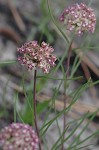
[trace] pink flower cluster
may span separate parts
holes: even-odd
[[[86,6],[87,5],[82,3],[80,4],[75,4],[72,6],[64,10],[61,16],[60,17],[60,21],[64,22],[64,23],[66,26],[67,30],[71,31],[75,30],[76,30],[75,32],[77,33],[75,34],[81,35],[85,32],[88,31],[93,33],[95,29],[96,21],[96,17],[94,12],[92,8],[91,10],[91,8]]]
[[[22,56],[18,56],[18,61],[22,63],[20,64],[27,65],[25,66],[29,69],[28,70],[36,69],[37,67],[43,69],[41,70],[45,73],[49,73],[50,69],[50,68],[55,66],[56,57],[55,56],[51,54],[54,50],[51,46],[48,46],[50,45],[44,42],[41,43],[41,46],[38,45],[37,41],[31,41],[26,43],[20,48],[18,48],[18,52],[22,53],[24,55]]]
[[[39,141],[37,136],[35,132],[34,131],[31,126],[25,124],[19,123],[13,123],[3,129],[1,130],[0,135],[0,148],[2,148],[2,150],[38,150],[38,145]]]

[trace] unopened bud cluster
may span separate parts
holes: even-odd
[[[3,150],[38,150],[38,145],[39,141],[37,136],[35,132],[32,128],[31,126],[25,124],[19,123],[13,123],[3,129],[1,130],[0,135],[0,148]]]
[[[52,56],[52,52],[55,50],[50,46],[48,46],[50,45],[44,42],[41,43],[41,46],[38,46],[40,45],[36,42],[38,41],[31,41],[26,43],[20,48],[18,48],[18,52],[22,53],[24,55],[22,56],[18,56],[18,61],[21,62],[22,65],[27,65],[25,66],[29,69],[28,70],[36,69],[37,68],[41,68],[44,73],[49,73],[50,69],[50,68],[55,66],[56,57],[53,54]]]
[[[80,4],[75,4],[72,6],[64,10],[61,16],[60,17],[60,21],[64,22],[65,26],[66,24],[66,29],[70,31],[76,30],[75,31],[75,33],[79,35],[81,35],[85,32],[88,31],[93,33],[95,29],[96,21],[96,17],[94,12],[92,8],[85,6],[87,5],[82,3]]]

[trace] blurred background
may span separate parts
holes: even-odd
[[[49,13],[47,4],[45,0],[0,0],[0,128],[5,126],[14,121],[14,112],[17,108],[18,117],[17,121],[21,121],[21,116],[25,123],[32,124],[31,119],[32,116],[25,98],[25,92],[32,98],[33,78],[33,72],[28,72],[25,67],[21,66],[18,62],[17,64],[16,61],[18,55],[17,48],[27,41],[33,40],[44,41],[49,43],[55,48],[55,53],[60,59],[64,53],[66,46],[66,44],[57,28],[53,22]],[[74,3],[78,3],[83,2],[92,7],[95,11],[97,19],[96,29],[94,34],[89,34],[82,37],[76,37],[74,43],[75,47],[79,47],[84,56],[77,70],[74,75],[74,77],[83,76],[83,79],[79,79],[75,81],[71,81],[69,86],[68,93],[69,93],[85,83],[89,80],[91,80],[91,82],[95,82],[99,81],[99,0],[90,1],[84,0],[50,0],[50,8],[55,19],[57,23],[64,32],[65,34],[65,27],[63,27],[59,21],[59,17],[64,8]],[[84,114],[89,111],[92,112],[96,111],[99,106],[99,83],[89,88],[82,93],[77,103],[73,106],[71,110],[68,114],[68,121],[70,121],[78,118]],[[39,124],[40,128],[44,119],[44,114],[46,114],[47,110],[44,105],[40,108],[41,102],[52,97],[57,86],[59,86],[59,81],[53,80],[48,80],[44,78],[38,80],[37,85],[37,90],[38,110],[39,118],[38,116]],[[62,102],[63,94],[63,87],[62,85],[56,98],[55,111],[52,109],[48,119],[53,118],[63,107],[63,100]],[[45,137],[49,148],[50,149],[56,138],[58,134],[56,124],[54,123],[47,132]],[[97,114],[86,130],[82,136],[82,139],[99,129],[99,112]],[[84,150],[99,150],[99,139],[97,135],[94,139],[95,145],[88,148],[84,148]],[[70,65],[72,69],[75,59],[78,54],[73,51],[71,58],[71,63]],[[82,129],[83,125],[81,125],[78,130],[69,141],[67,145],[70,143]],[[55,76],[56,77],[62,78],[62,73],[60,69],[59,69]],[[62,128],[62,117],[59,117],[59,124]],[[23,87],[22,86],[24,82],[25,91],[24,93]],[[66,58],[63,63],[64,67],[65,67]],[[39,75],[42,75],[41,72],[38,72]],[[87,119],[83,122],[86,123]],[[92,143],[91,139],[89,143]],[[81,57],[79,55],[79,60]]]

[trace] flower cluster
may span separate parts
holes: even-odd
[[[0,135],[0,149],[2,146],[2,150],[38,150],[38,145],[39,141],[37,136],[35,132],[34,131],[31,126],[25,124],[19,123],[13,123],[3,129],[1,130]]]
[[[27,65],[25,66],[29,69],[27,70],[32,70],[33,68],[36,69],[37,67],[43,69],[41,70],[45,73],[49,73],[50,68],[55,66],[56,57],[55,56],[51,54],[54,50],[51,46],[48,46],[50,45],[44,42],[41,43],[41,46],[38,45],[37,41],[31,41],[26,43],[20,48],[18,48],[18,52],[22,53],[24,55],[22,56],[18,56],[18,61],[22,63],[20,64]]]
[[[60,21],[64,22],[64,23],[66,26],[67,30],[71,31],[76,30],[75,33],[79,35],[81,35],[85,32],[88,31],[93,33],[95,29],[96,21],[95,13],[94,12],[92,8],[85,6],[87,5],[82,3],[80,4],[75,4],[72,6],[64,10],[61,16],[60,17]]]

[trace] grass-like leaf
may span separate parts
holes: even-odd
[[[18,62],[15,60],[9,60],[7,61],[0,61],[0,67],[3,67],[8,65],[12,65]]]

